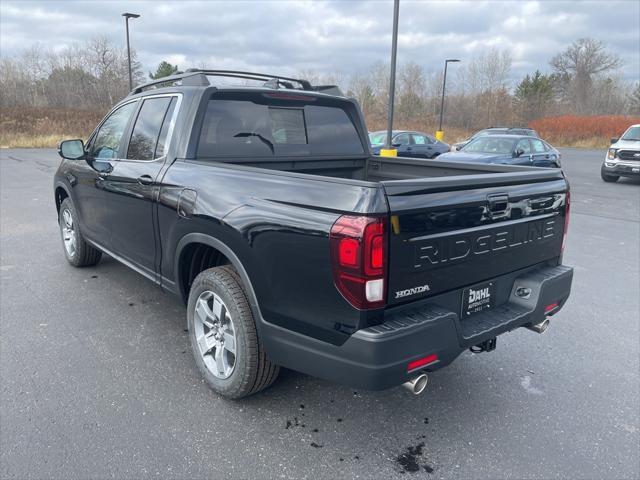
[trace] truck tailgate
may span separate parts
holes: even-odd
[[[444,184],[436,179],[382,182],[387,196],[391,218],[389,253],[388,305],[405,303],[487,281],[522,268],[559,257],[561,253],[565,220],[565,208],[568,185],[560,170],[549,169],[523,172],[479,175],[476,180],[462,177],[450,178]]]

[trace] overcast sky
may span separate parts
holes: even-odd
[[[1,1],[0,6],[0,46],[2,55],[12,55],[35,42],[54,49],[103,33],[125,44],[123,11],[139,13],[142,17],[131,22],[131,40],[147,72],[164,59],[185,68],[206,63],[210,68],[247,69],[286,75],[302,70],[349,73],[367,68],[376,61],[387,61],[390,54],[393,1],[389,0],[369,1],[237,1],[233,2],[133,1]],[[549,71],[548,60],[577,38],[591,36],[604,42],[611,51],[618,53],[625,63],[621,72],[627,80],[640,80],[640,0],[606,1],[415,1],[401,0],[398,62],[413,61],[422,65],[427,72],[442,69],[443,59],[454,57],[465,61],[490,48],[510,49],[513,61],[512,80],[537,69]]]

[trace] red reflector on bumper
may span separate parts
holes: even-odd
[[[408,371],[410,371],[430,364],[433,363],[438,360],[438,358],[436,354],[432,354],[417,360],[413,361],[408,364]]]
[[[547,313],[551,312],[559,306],[558,302],[555,302],[546,306],[545,307],[544,312]]]

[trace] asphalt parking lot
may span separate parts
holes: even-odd
[[[59,160],[54,150],[5,150],[0,150],[1,205],[0,268],[0,478],[296,478],[640,478],[640,273],[640,181],[626,180],[606,185],[598,175],[604,151],[564,149],[563,163],[572,187],[571,225],[565,263],[575,268],[572,297],[544,336],[522,329],[499,337],[495,352],[479,354],[465,353],[449,367],[431,375],[428,389],[419,397],[399,388],[382,392],[359,391],[286,370],[271,389],[236,403],[219,398],[203,383],[189,352],[184,306],[133,271],[107,257],[95,268],[75,269],[66,264],[59,239],[51,181]]]

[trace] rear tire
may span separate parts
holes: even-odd
[[[59,223],[65,257],[70,264],[75,267],[95,266],[101,259],[102,252],[86,242],[80,231],[77,214],[73,204],[70,198],[66,198],[61,204],[59,212]]]
[[[238,399],[255,393],[270,386],[275,380],[279,372],[279,366],[274,364],[268,359],[258,336],[252,312],[239,276],[230,266],[222,266],[205,270],[198,275],[191,286],[188,303],[188,326],[190,342],[197,367],[213,390],[222,396],[232,399]]]
[[[619,176],[614,175],[610,175],[605,172],[604,168],[602,168],[601,171],[601,178],[606,182],[616,182],[619,178]]]

